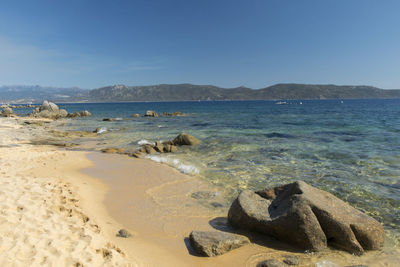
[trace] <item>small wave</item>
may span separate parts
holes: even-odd
[[[154,142],[151,142],[145,139],[143,139],[137,142],[138,145],[146,145],[147,144],[154,145]]]
[[[159,163],[163,163],[176,168],[181,172],[185,174],[199,174],[199,169],[194,166],[190,165],[184,164],[178,159],[172,159],[156,155],[148,155],[147,158]]]

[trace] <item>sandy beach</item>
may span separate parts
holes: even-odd
[[[1,168],[0,193],[1,205],[0,222],[0,266],[256,266],[261,260],[273,258],[280,259],[289,254],[298,256],[302,262],[300,266],[346,266],[360,264],[371,266],[396,266],[399,255],[399,249],[387,249],[383,251],[369,252],[359,258],[344,252],[332,251],[316,254],[307,254],[265,236],[249,236],[252,243],[221,256],[209,258],[195,256],[187,241],[187,237],[192,230],[226,230],[226,218],[227,206],[210,209],[208,205],[204,205],[204,200],[191,197],[194,192],[212,192],[216,189],[199,177],[185,175],[170,167],[144,159],[134,159],[121,155],[60,149],[54,146],[30,144],[33,135],[45,134],[46,126],[23,125],[25,119],[3,118],[0,121],[0,164]],[[121,229],[126,229],[133,235],[128,238],[116,237],[117,232]],[[224,203],[218,196],[212,201]]]

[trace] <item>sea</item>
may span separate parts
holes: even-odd
[[[83,138],[76,140],[83,149],[94,150],[110,147],[115,147],[135,150],[143,144],[171,140],[183,131],[201,139],[201,145],[193,147],[179,147],[179,152],[149,155],[148,159],[169,165],[184,173],[197,176],[215,186],[229,204],[242,189],[262,189],[299,180],[303,180],[312,185],[330,192],[383,223],[387,234],[386,246],[400,247],[400,99],[366,100],[312,100],[268,101],[227,101],[92,103],[59,104],[60,108],[64,108],[71,112],[86,110],[92,113],[91,117],[69,119],[58,127],[65,131],[92,131],[97,128],[103,128],[96,138]],[[142,115],[148,110],[155,110],[160,117],[132,117],[136,112]],[[183,112],[186,116],[176,117],[163,116],[163,112],[177,112]],[[111,122],[102,120],[106,118],[117,118]]]

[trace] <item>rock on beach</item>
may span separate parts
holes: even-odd
[[[240,247],[246,244],[250,243],[249,239],[244,236],[224,232],[204,231],[192,231],[189,237],[190,244],[198,254],[205,256],[211,257],[224,254],[232,250]]]
[[[245,189],[232,204],[228,213],[228,220],[233,227],[259,232],[273,236],[305,250],[314,251],[321,251],[327,248],[328,244],[355,254],[361,254],[366,250],[373,250],[380,249],[383,245],[385,236],[383,226],[377,221],[329,193],[313,187],[302,181],[297,182],[255,192]]]

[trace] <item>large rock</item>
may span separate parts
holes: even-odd
[[[186,133],[182,133],[180,134],[171,142],[175,145],[181,146],[184,145],[188,145],[193,146],[191,145],[196,145],[200,144],[200,140],[199,140],[193,136]]]
[[[55,103],[44,100],[40,108],[39,107],[40,111],[47,110],[50,112],[58,112],[59,110],[59,108]]]
[[[192,231],[189,237],[190,243],[196,252],[201,255],[210,257],[214,256],[221,255],[232,250],[240,247],[250,242],[248,238],[240,235],[223,232],[201,231]]]
[[[243,191],[232,204],[228,213],[228,220],[235,227],[256,231],[274,236],[278,239],[286,241],[305,250],[316,251],[324,250],[328,244],[338,247],[355,254],[361,254],[366,250],[373,250],[381,248],[384,242],[384,231],[382,225],[374,219],[356,209],[329,193],[313,187],[302,181],[298,181],[293,183],[282,186],[255,192],[248,190]]]

